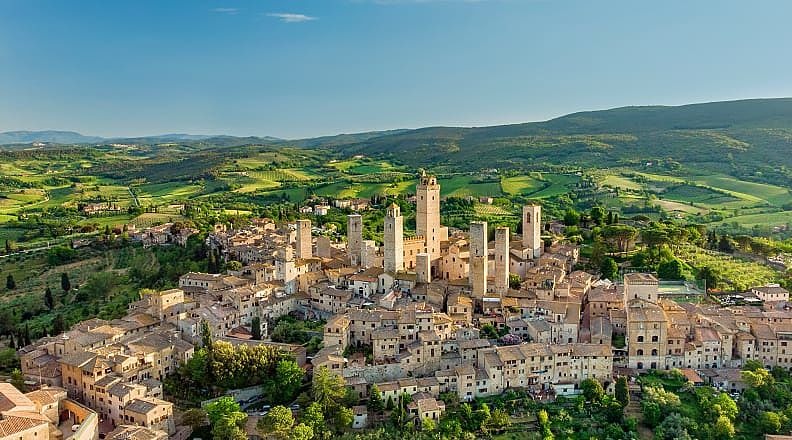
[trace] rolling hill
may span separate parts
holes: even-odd
[[[792,97],[721,102],[675,106],[624,107],[609,110],[580,112],[541,122],[474,128],[432,127],[387,134],[357,142],[339,143],[332,139],[315,145],[329,147],[347,154],[359,153],[397,157],[411,166],[447,165],[453,167],[504,167],[523,166],[538,162],[587,166],[618,165],[656,159],[667,159],[723,171],[724,164],[730,171],[746,172],[748,168],[792,167]]]

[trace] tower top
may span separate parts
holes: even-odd
[[[433,187],[432,189],[436,189],[434,188],[439,189],[439,185],[438,185],[436,176],[427,174],[424,170],[421,170],[418,186],[423,187]]]
[[[400,211],[400,207],[394,202],[388,207],[386,211],[386,215],[390,217],[397,217],[401,215]]]

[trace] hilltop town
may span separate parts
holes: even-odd
[[[0,384],[0,438],[144,439],[189,438],[194,427],[184,419],[184,398],[176,406],[165,383],[198,356],[220,356],[219,350],[270,353],[298,364],[307,378],[338,381],[352,394],[347,430],[364,430],[378,425],[385,415],[404,410],[398,421],[418,428],[440,424],[449,405],[520,392],[536,403],[585,393],[596,381],[609,395],[625,384],[634,392],[634,378],[653,370],[678,372],[695,385],[707,384],[727,393],[738,393],[748,386],[739,370],[753,360],[763,367],[791,369],[792,310],[788,308],[789,293],[779,286],[757,286],[751,291],[760,306],[687,302],[664,290],[654,273],[626,272],[620,280],[611,280],[580,270],[580,248],[544,227],[541,205],[524,205],[518,231],[475,220],[466,231],[441,225],[439,183],[434,176],[421,173],[415,192],[415,231],[406,231],[400,205],[391,202],[385,209],[382,246],[365,238],[363,216],[349,214],[346,237],[340,240],[319,234],[307,218],[285,223],[262,217],[235,229],[218,223],[205,242],[226,261],[235,261],[224,274],[185,272],[175,289],[147,292],[120,319],[83,321],[63,333],[43,338],[19,350],[23,377],[34,390],[24,394],[7,384]],[[262,435],[271,408],[266,391],[242,380],[248,387],[228,393],[242,404],[258,403],[241,428],[251,438]],[[321,325],[315,329],[322,346],[272,342],[273,324],[287,316]],[[306,404],[289,396],[296,427],[312,428],[305,418]],[[146,246],[167,241],[148,231]]]

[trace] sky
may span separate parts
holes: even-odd
[[[0,0],[0,130],[73,130],[90,136],[134,136],[173,133],[250,135],[296,138],[374,130],[442,125],[477,126],[543,120],[577,111],[633,105],[668,105],[747,98],[792,96],[792,3],[787,0],[753,2],[725,0],[677,1],[533,0]]]

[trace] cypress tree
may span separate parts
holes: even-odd
[[[49,310],[53,310],[54,308],[54,300],[53,295],[51,290],[48,286],[45,291],[44,300],[45,304]]]
[[[64,292],[67,293],[71,290],[71,285],[68,274],[64,272],[64,273],[61,274],[61,286]]]

